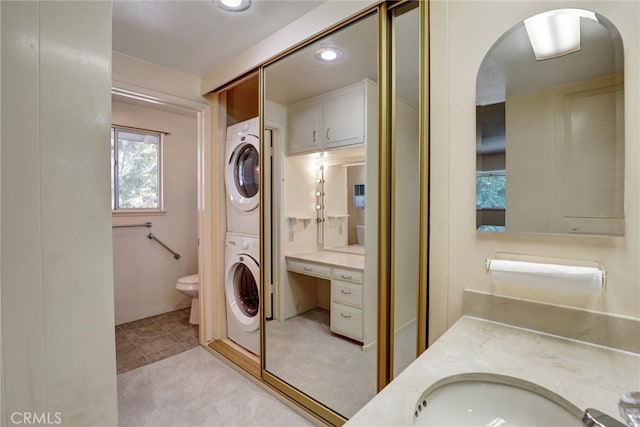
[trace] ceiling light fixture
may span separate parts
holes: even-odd
[[[318,48],[314,52],[314,58],[322,62],[336,62],[343,58],[344,54],[342,50],[338,48],[331,46],[326,46]]]
[[[236,12],[243,11],[249,8],[251,4],[251,0],[215,0],[215,4],[219,7],[223,9],[228,11],[232,11]]]
[[[558,9],[541,13],[525,20],[524,22],[528,36],[535,54],[536,60],[542,60],[554,58],[575,52],[581,50],[580,31],[580,18],[587,18],[598,22],[594,12],[578,9]]]

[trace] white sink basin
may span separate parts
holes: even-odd
[[[581,411],[576,407],[558,395],[537,385],[510,377],[487,374],[468,374],[446,379],[427,390],[416,404],[414,415],[414,426],[485,426],[490,427],[525,426],[529,427],[538,426],[580,426]]]

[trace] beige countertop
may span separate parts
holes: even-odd
[[[350,269],[364,270],[364,255],[349,253],[324,250],[319,251],[313,251],[290,254],[285,256],[286,259],[291,259],[295,260],[313,262],[337,267],[352,268]]]
[[[463,316],[425,352],[347,422],[348,426],[413,426],[414,409],[423,392],[445,378],[461,374],[482,373],[508,376],[536,384],[563,397],[582,412],[587,408],[595,408],[621,421],[617,406],[619,397],[626,391],[640,390],[640,355],[532,331],[472,317]],[[576,425],[581,425],[578,418]]]

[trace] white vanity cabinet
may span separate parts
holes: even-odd
[[[321,151],[364,143],[366,139],[367,114],[376,114],[374,101],[376,96],[370,93],[376,89],[372,82],[366,80],[289,106],[287,114],[288,132],[287,154],[290,155]]]
[[[309,276],[330,280],[331,289],[330,294],[330,330],[337,334],[345,336],[364,343],[364,312],[365,308],[364,299],[364,259],[363,255],[344,254],[326,251],[319,251],[287,256],[287,270]]]
[[[331,291],[330,330],[335,333],[346,336],[359,341],[363,341],[363,292],[362,285],[363,273],[360,271],[337,268],[332,268]]]

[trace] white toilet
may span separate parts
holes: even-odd
[[[364,236],[365,226],[363,225],[356,225],[356,241],[358,245],[364,245]]]
[[[179,278],[176,285],[176,289],[185,295],[192,298],[190,317],[190,324],[199,324],[200,311],[199,306],[199,275],[196,274],[191,275]]]

